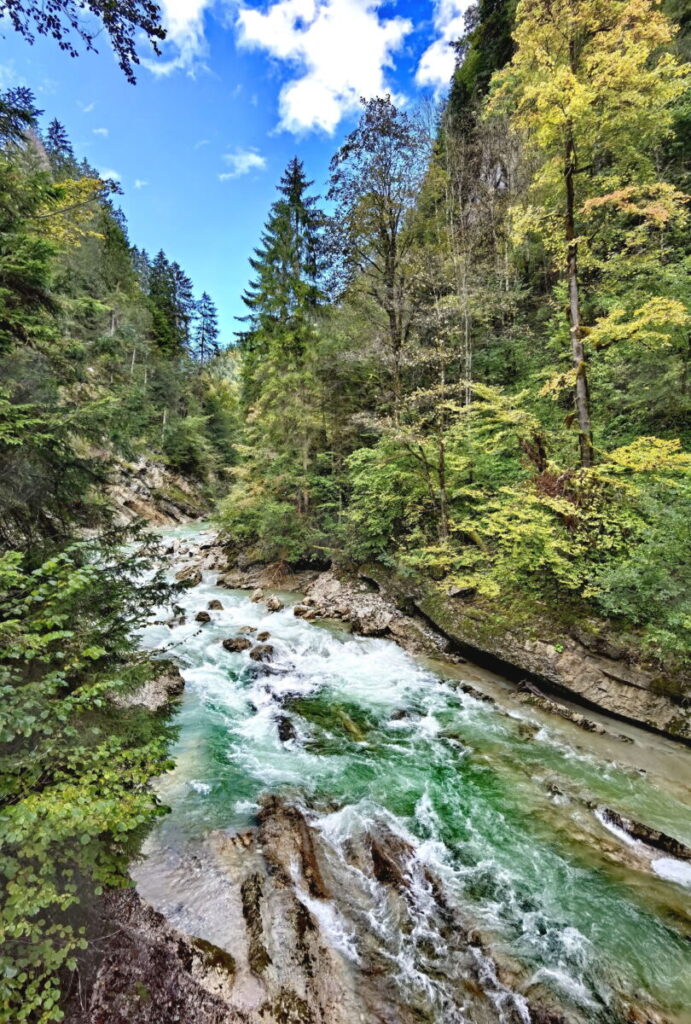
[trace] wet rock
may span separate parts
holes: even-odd
[[[186,621],[186,614],[182,613],[173,616],[167,620],[165,624],[171,628],[176,626],[185,625]]]
[[[175,579],[182,583],[187,587],[194,587],[198,585],[202,582],[202,571],[193,565],[184,567],[175,574]]]
[[[301,871],[311,895],[326,900],[331,898],[331,892],[325,881],[323,870],[316,848],[314,834],[301,811],[297,808],[285,803],[275,796],[271,795],[264,798],[262,808],[258,816],[262,831],[262,846],[265,853],[274,864],[290,877],[290,861],[297,858]]]
[[[364,741],[365,737],[361,729],[344,710],[340,708],[336,708],[334,713],[351,737],[358,742]]]
[[[266,643],[258,643],[250,652],[250,658],[255,661],[260,662],[270,661],[272,658],[274,653],[274,649],[273,645]]]
[[[269,612],[275,613],[283,610],[284,606],[283,602],[279,598],[274,595],[272,595],[267,598],[266,602],[266,606]]]
[[[408,886],[409,882],[406,877],[407,865],[413,853],[412,849],[409,844],[390,833],[385,833],[383,836],[370,836],[370,849],[372,860],[372,869],[374,876],[378,881],[404,889]]]
[[[262,631],[258,633],[256,638],[260,643],[266,642],[269,639],[271,635],[269,631]]]
[[[483,703],[496,704],[495,698],[487,694],[468,683],[463,682],[459,684],[459,689],[464,693]]]
[[[419,1024],[463,1019],[480,1024],[524,1024],[526,1017],[512,993],[528,980],[519,965],[510,979],[485,946],[471,946],[462,912],[432,867],[419,859],[413,846],[380,819],[364,820],[340,846],[341,858],[330,836],[319,827],[322,813],[338,812],[340,806],[328,804],[317,810],[299,806],[272,794],[263,798],[255,829],[244,840],[220,831],[208,840],[215,846],[215,863],[230,886],[229,949],[235,960],[237,982],[230,1005],[247,1013],[247,1024]],[[409,954],[429,980],[430,986],[401,986],[391,964]],[[557,1013],[558,1005],[531,991],[531,1008]],[[372,914],[387,916],[386,934],[372,928]],[[334,931],[347,940],[353,955],[344,955]],[[544,1015],[541,1024],[556,1024],[560,1017]],[[422,913],[425,929],[419,928]]]
[[[521,721],[517,725],[517,733],[522,739],[531,740],[533,739],[539,730],[539,726],[533,722]]]
[[[263,927],[261,910],[262,904],[262,878],[258,873],[252,875],[243,882],[241,887],[242,911],[246,923],[249,940],[248,962],[254,974],[260,976],[272,961],[263,942]]]
[[[262,588],[256,588],[251,595],[250,600],[254,603],[258,603],[262,601],[264,596],[264,592]]]
[[[237,636],[239,637],[227,638],[222,641],[222,645],[226,651],[233,653],[241,652],[252,647],[252,642],[246,637]]]
[[[221,601],[217,599],[213,599],[208,603],[207,608],[210,610],[223,610],[223,605]]]
[[[314,608],[303,604],[299,604],[294,606],[293,612],[294,616],[308,620],[316,619],[316,612]]]
[[[545,696],[532,684],[525,681],[520,684],[521,692],[517,695],[519,699],[549,713],[557,715],[562,718],[571,722],[583,730],[601,735],[606,735],[607,731],[604,727],[594,722],[581,713],[568,708]]]
[[[602,808],[602,814],[606,821],[647,845],[663,851],[678,859],[691,860],[691,849],[677,839],[633,819],[624,816],[609,808]]]
[[[294,725],[290,717],[286,714],[282,714],[277,717],[277,726],[279,738],[282,742],[287,742],[297,738],[297,733]]]
[[[195,616],[195,621],[205,624],[211,622],[211,615],[206,611],[201,610]]]
[[[257,632],[257,627],[251,626],[242,626],[238,631],[239,634],[252,634]]]
[[[239,589],[243,588],[244,580],[243,574],[237,571],[230,571],[232,572],[225,573],[217,578],[215,585],[230,589]]]

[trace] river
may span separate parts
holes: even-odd
[[[691,1022],[691,862],[654,854],[605,822],[602,807],[613,808],[691,845],[691,760],[687,749],[612,721],[607,727],[625,737],[593,735],[519,703],[504,680],[471,666],[454,666],[414,658],[389,640],[353,636],[341,626],[307,622],[293,616],[288,595],[285,610],[272,614],[241,592],[217,588],[214,573],[205,573],[204,582],[182,595],[188,622],[178,625],[150,624],[141,637],[145,648],[174,653],[186,681],[172,771],[159,781],[159,797],[172,809],[151,834],[134,872],[139,891],[178,927],[227,949],[238,963],[237,1000],[248,1011],[262,998],[251,958],[239,951],[237,898],[232,893],[245,856],[233,837],[249,835],[269,794],[298,809],[309,829],[326,883],[311,889],[293,871],[294,897],[309,912],[330,955],[363,1021],[530,1022],[533,1002],[559,1009],[565,1020],[601,1024],[663,1019],[678,1024]],[[225,650],[220,641],[244,627],[269,632],[275,655],[268,666]],[[264,946],[276,972],[281,922],[267,920],[263,907]],[[194,614],[216,598],[223,605],[204,626],[194,621]],[[481,700],[459,688],[464,679],[495,701]]]

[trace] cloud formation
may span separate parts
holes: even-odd
[[[149,183],[148,181],[141,179],[136,179],[134,182],[134,187],[138,190],[147,186]]]
[[[226,162],[230,169],[227,171],[219,174],[219,181],[224,181],[231,180],[249,173],[253,170],[262,170],[266,168],[266,159],[259,152],[254,149],[236,149],[236,150],[223,156],[223,160]]]
[[[116,182],[121,182],[121,175],[115,170],[111,168],[99,168],[98,171],[99,177],[104,180],[112,180]]]
[[[159,0],[163,22],[167,35],[163,50],[164,54],[163,58],[146,59],[141,62],[155,75],[164,76],[181,69],[193,73],[195,67],[203,62],[207,49],[204,26],[204,12],[213,5],[213,0]]]
[[[455,54],[450,44],[460,38],[464,33],[464,15],[473,0],[435,0],[434,27],[438,37],[425,50],[420,60],[416,73],[416,81],[420,86],[432,86],[439,93],[448,87],[455,65]]]
[[[104,137],[108,137],[110,131],[106,128],[96,128],[92,130],[93,134]]]
[[[296,133],[319,128],[331,135],[345,114],[358,108],[360,96],[370,97],[388,92],[385,70],[393,66],[393,56],[413,28],[411,20],[398,17],[379,17],[382,0],[276,0],[265,10],[245,7],[240,10],[237,20],[238,40],[240,46],[263,50],[278,60],[289,62],[296,69],[293,77],[282,86],[279,99],[280,127]]]

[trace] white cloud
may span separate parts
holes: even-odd
[[[121,182],[121,175],[117,171],[110,168],[99,168],[98,171],[100,178],[104,180],[111,179],[117,182]]]
[[[253,170],[263,170],[266,166],[266,159],[254,149],[236,149],[235,151],[224,155],[223,160],[231,167],[229,171],[219,174],[219,181],[225,181],[233,179],[249,173]]]
[[[277,0],[263,10],[245,7],[240,10],[237,21],[239,44],[247,48],[263,49],[279,60],[289,62],[296,70],[295,76],[282,87],[280,95],[280,126],[292,132],[319,129],[332,133],[344,115],[358,108],[360,98],[383,94],[388,91],[385,70],[393,65],[393,55],[413,28],[412,21],[399,17],[380,17],[378,12],[383,0]]]
[[[82,112],[87,114],[92,112],[95,108],[95,102],[90,102],[92,103],[86,104],[80,103],[80,105]]]
[[[204,12],[213,5],[214,0],[159,0],[163,24],[168,35],[163,46],[163,58],[146,59],[142,62],[154,75],[165,76],[180,68],[193,74],[195,66],[202,63],[207,51],[207,47],[204,30]]]
[[[94,135],[98,135],[104,137],[108,137],[110,131],[106,128],[96,128],[92,130]]]
[[[149,183],[148,181],[141,179],[136,179],[134,183],[135,189],[141,189],[147,186]]]
[[[455,55],[450,43],[460,38],[464,33],[464,14],[473,0],[436,0],[435,7],[434,26],[439,38],[430,44],[421,57],[416,73],[416,82],[422,86],[432,86],[437,93],[448,87],[455,65]]]

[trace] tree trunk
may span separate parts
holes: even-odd
[[[578,276],[577,245],[575,227],[575,201],[573,176],[576,168],[576,155],[573,137],[569,128],[567,135],[564,172],[566,189],[566,205],[565,228],[567,247],[567,273],[568,301],[572,359],[576,374],[574,398],[579,428],[580,465],[585,468],[594,465],[594,454],[585,355],[583,343]]]

